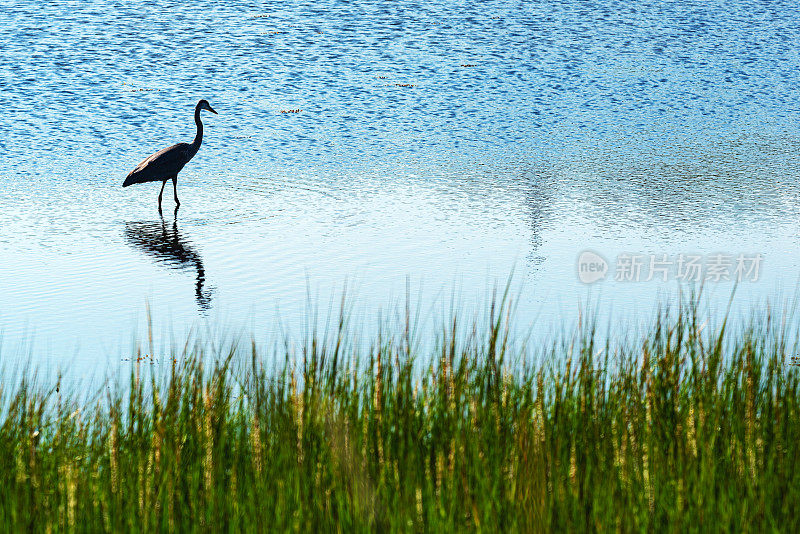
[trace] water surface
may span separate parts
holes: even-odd
[[[52,368],[70,366],[83,372],[114,367],[129,351],[132,336],[145,333],[145,306],[149,305],[157,339],[165,342],[212,325],[264,339],[276,332],[303,330],[310,300],[325,310],[347,282],[356,315],[363,312],[368,330],[377,310],[389,310],[404,298],[407,280],[422,309],[442,308],[454,292],[467,309],[475,308],[514,270],[520,323],[550,329],[591,301],[603,316],[641,317],[659,296],[675,294],[677,281],[614,282],[614,260],[620,254],[761,254],[759,281],[739,284],[735,309],[792,294],[798,278],[800,105],[799,8],[795,2],[509,2],[400,2],[5,2],[0,10],[0,243],[0,315],[4,360],[21,357]],[[192,107],[204,97],[220,114],[206,117],[204,146],[178,178],[182,206],[176,215],[168,193],[162,217],[156,210],[157,183],[121,189],[122,178],[144,157],[167,145],[193,139]],[[589,286],[578,281],[575,261],[586,248],[598,252],[611,263],[608,279]],[[727,305],[731,283],[706,283],[712,302]]]

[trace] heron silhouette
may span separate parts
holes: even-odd
[[[197,128],[196,136],[192,143],[179,143],[157,152],[147,158],[128,174],[122,186],[127,187],[134,184],[158,181],[163,181],[158,198],[158,205],[160,213],[163,190],[167,181],[171,179],[173,183],[174,195],[176,206],[180,206],[177,191],[177,175],[182,169],[198,152],[202,142],[203,134],[203,125],[200,119],[200,110],[207,110],[215,114],[218,114],[205,99],[201,99],[195,107],[194,117]]]
[[[205,270],[201,256],[190,242],[179,231],[177,223],[177,208],[170,228],[162,216],[159,222],[126,222],[124,234],[129,244],[155,260],[156,262],[178,270],[185,270],[192,269],[196,271],[195,282],[195,294],[198,305],[201,311],[207,311],[211,305],[211,295],[208,289],[204,289],[205,279]]]

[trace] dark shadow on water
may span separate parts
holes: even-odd
[[[205,281],[205,271],[201,257],[189,241],[182,236],[178,228],[177,219],[178,210],[176,207],[172,223],[167,223],[162,216],[160,221],[130,221],[125,223],[125,239],[132,247],[139,250],[157,262],[179,270],[196,269],[196,282],[195,293],[198,306],[203,313],[211,308],[211,291],[204,287]]]
[[[539,250],[543,243],[543,233],[550,223],[552,207],[554,200],[554,177],[547,170],[533,169],[521,169],[521,182],[523,186],[523,199],[531,232],[530,236],[531,242],[528,259],[534,269],[546,259],[541,254]]]

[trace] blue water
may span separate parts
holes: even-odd
[[[21,357],[46,367],[114,368],[144,331],[147,305],[162,344],[208,328],[248,333],[259,339],[304,329],[310,300],[324,311],[347,282],[353,305],[369,329],[377,310],[389,310],[404,298],[407,279],[422,310],[442,308],[453,294],[474,308],[514,270],[519,322],[550,329],[591,301],[603,315],[639,316],[676,291],[678,283],[602,281],[589,286],[578,281],[575,264],[582,250],[592,249],[611,261],[620,253],[762,255],[759,281],[739,284],[736,308],[793,295],[800,272],[800,161],[800,25],[800,7],[794,2],[576,2],[555,2],[28,2],[0,4],[0,322],[5,360]],[[194,136],[193,106],[204,97],[220,114],[205,116],[204,146],[178,178],[182,205],[176,216],[168,193],[162,220],[156,209],[157,183],[120,188],[124,176],[149,153]],[[712,301],[727,305],[731,283],[708,283]]]

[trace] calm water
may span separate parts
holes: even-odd
[[[21,355],[47,367],[112,368],[130,351],[132,337],[145,331],[145,305],[149,303],[158,340],[182,339],[191,328],[246,332],[264,340],[280,329],[301,333],[309,300],[325,311],[347,281],[353,309],[375,325],[374,310],[389,310],[404,298],[407,278],[423,311],[447,307],[454,292],[467,309],[477,306],[514,269],[520,322],[550,329],[591,301],[603,316],[642,316],[659,296],[674,294],[678,281],[614,281],[616,257],[622,253],[668,255],[761,254],[759,281],[740,283],[736,308],[793,294],[800,272],[800,28],[797,2],[536,2],[158,2],[1,2],[0,17],[0,325],[5,363]],[[182,206],[176,217],[167,193],[162,220],[156,209],[157,183],[120,188],[124,176],[150,152],[194,137],[193,105],[206,97],[220,114],[206,114],[204,146],[178,178]],[[600,253],[610,264],[607,279],[589,286],[578,281],[576,261],[586,248]],[[726,304],[731,283],[707,283],[712,303]]]

